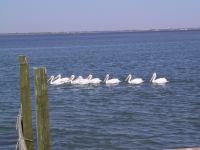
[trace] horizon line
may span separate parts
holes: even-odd
[[[16,32],[0,33],[0,35],[18,35],[16,34],[21,35],[19,34],[24,35],[29,34],[27,35],[34,34],[72,34],[81,33],[79,34],[84,33],[107,33],[114,32],[112,33],[117,32],[143,32],[147,31],[145,32],[152,31],[183,31],[196,30],[200,30],[200,27],[192,27],[188,28],[159,28],[143,29],[134,29],[118,30],[104,30],[88,31],[61,31],[55,32],[57,31],[53,32],[49,31],[44,32],[40,31],[42,32]]]

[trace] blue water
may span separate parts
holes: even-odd
[[[64,77],[68,77],[72,75],[86,77],[90,74],[103,80],[107,74],[110,74],[110,78],[119,78],[122,82],[117,85],[108,86],[103,83],[98,85],[66,85],[54,86],[48,85],[48,92],[51,138],[51,148],[56,150],[71,149],[159,149],[189,147],[195,147],[200,146],[199,142],[200,138],[200,73],[200,31],[176,31],[172,32],[154,32],[120,33],[88,34],[64,35],[36,35],[0,36],[0,121],[0,149],[14,149],[17,142],[17,132],[15,129],[16,119],[20,106],[19,90],[18,55],[26,55],[28,59],[30,72],[32,110],[34,134],[34,146],[37,150],[35,114],[35,103],[33,79],[33,69],[36,67],[47,67],[47,77],[54,75],[60,74]],[[155,71],[158,77],[165,77],[169,82],[164,85],[159,85],[151,84],[149,81]],[[124,81],[128,74],[132,74],[133,78],[138,77],[143,79],[144,83],[140,85],[131,85]]]

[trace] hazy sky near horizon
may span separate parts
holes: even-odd
[[[200,0],[50,0],[46,1],[36,0],[31,1],[23,0],[0,0],[0,33],[15,33],[38,32],[58,32],[81,31],[94,31],[117,30],[141,29],[164,28],[179,28],[200,27]]]

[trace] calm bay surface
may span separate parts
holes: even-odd
[[[200,73],[200,31],[175,31],[171,32],[149,32],[127,33],[116,33],[61,35],[20,35],[0,36],[0,121],[0,149],[5,150],[14,149],[18,138],[17,132],[15,128],[16,124],[16,120],[20,107],[18,57],[20,55],[26,55],[28,59],[30,72],[32,110],[34,133],[34,140],[35,150],[37,146],[35,114],[35,104],[33,74],[33,68],[38,67],[47,67],[47,76],[62,74],[63,77],[69,77],[73,74],[77,77],[80,75],[85,78],[90,74],[103,80],[108,73],[111,78],[118,78],[122,81],[117,85],[106,85],[102,83],[98,85],[68,85],[52,86],[48,84],[49,111],[50,119],[51,141],[51,148],[56,150],[71,149],[159,149],[189,147],[195,147],[200,146],[199,142],[200,138]],[[169,82],[164,85],[159,85],[151,84],[149,81],[155,71],[158,77],[165,77]],[[134,78],[142,78],[145,82],[140,85],[131,85],[124,81],[129,73]]]

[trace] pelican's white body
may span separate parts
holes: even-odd
[[[109,78],[109,74],[107,74],[104,80],[105,83],[108,84],[119,84],[117,83],[122,82],[117,78],[116,78],[108,80]]]
[[[128,83],[133,84],[140,84],[144,82],[142,79],[143,78],[136,78],[132,80],[131,81],[132,76],[133,75],[129,74],[125,81],[128,80]]]
[[[73,75],[69,78],[68,83],[75,84],[79,84],[80,80],[84,79],[82,78],[84,77],[80,76],[76,79],[74,81],[75,76]]]
[[[50,84],[53,85],[59,85],[64,83],[64,82],[58,79],[54,78],[54,76],[51,76],[48,80],[47,82],[51,81],[50,82]],[[53,82],[53,80],[54,80],[54,81]]]
[[[166,78],[161,78],[155,79],[156,77],[156,73],[154,73],[150,81],[150,82],[154,83],[163,84],[167,82],[168,82]]]
[[[92,76],[91,73],[88,77],[89,83],[92,84],[97,84],[101,82],[102,81],[98,78],[93,78],[92,80]]]
[[[61,79],[61,74],[57,74],[59,75],[55,78],[59,78],[56,80],[60,80],[62,82],[67,83],[69,79],[68,77],[62,78]]]

